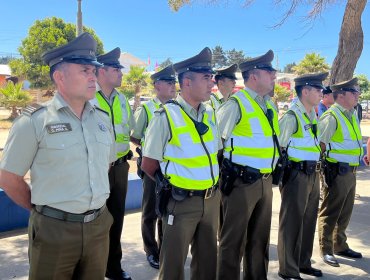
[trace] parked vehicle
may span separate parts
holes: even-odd
[[[140,104],[142,104],[142,103],[150,100],[151,99],[153,98],[149,96],[140,96]],[[128,100],[128,101],[131,108],[133,108],[135,100],[135,97],[133,97]]]
[[[289,109],[290,103],[291,102],[278,102],[278,109],[281,110],[285,110],[285,111]]]
[[[369,104],[370,101],[366,100],[364,101],[363,101],[360,103],[363,110],[366,111],[368,110]]]

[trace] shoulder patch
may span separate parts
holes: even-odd
[[[109,117],[109,113],[106,111],[102,109],[95,105],[94,106],[95,109],[104,113],[108,115]]]
[[[37,111],[45,107],[45,106],[35,103],[32,103],[22,110],[22,114],[30,116]]]

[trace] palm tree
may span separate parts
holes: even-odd
[[[135,94],[134,105],[133,110],[136,110],[137,107],[140,106],[140,93],[144,87],[145,87],[150,83],[149,80],[149,74],[145,73],[145,68],[140,66],[131,65],[130,70],[127,74],[123,76],[123,84],[124,84],[129,87],[132,88]]]
[[[10,109],[11,111],[10,119],[14,119],[19,116],[19,108],[22,108],[26,106],[31,100],[32,99],[30,94],[22,89],[23,83],[19,83],[15,84],[11,81],[9,81],[4,88],[0,88],[0,104],[6,108],[6,109]]]

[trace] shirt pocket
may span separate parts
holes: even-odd
[[[40,153],[40,159],[44,158],[50,161],[50,162],[57,161],[60,163],[65,163],[71,160],[76,160],[76,158],[80,158],[86,151],[83,144],[77,137],[70,133],[63,133],[65,134],[59,133],[61,134],[49,135],[47,136],[43,145],[40,145],[40,149],[39,152],[43,154],[43,157]]]
[[[96,144],[97,148],[96,151],[100,159],[104,159],[104,164],[105,162],[107,166],[110,162],[110,157],[111,149],[113,144],[113,140],[111,135],[108,131],[107,133],[100,132],[95,134]],[[106,162],[105,160],[106,158]]]

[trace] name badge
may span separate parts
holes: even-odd
[[[46,126],[47,131],[49,134],[53,134],[63,132],[73,131],[72,130],[70,123],[59,123],[57,124],[51,124]]]

